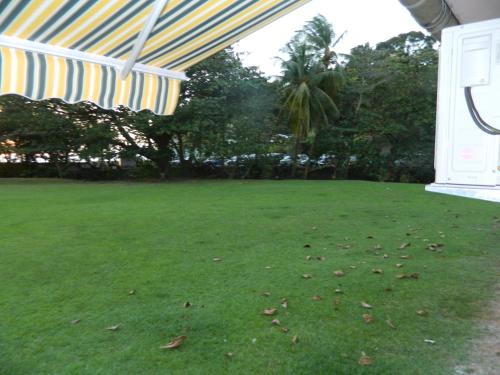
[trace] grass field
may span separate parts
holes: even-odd
[[[1,218],[0,234],[0,375],[49,374],[451,374],[455,365],[467,360],[468,341],[477,334],[473,324],[492,295],[499,263],[499,205],[426,193],[421,185],[318,181],[182,182],[159,184],[89,183],[10,180],[0,181]],[[180,334],[188,337],[179,349],[163,350],[159,348]],[[263,316],[265,308],[278,308],[276,316]],[[432,243],[445,244],[435,252],[425,248]],[[362,314],[369,314],[374,320],[366,324]],[[288,299],[288,309],[281,306],[282,298]],[[343,270],[344,277],[334,276],[335,270]],[[272,319],[279,319],[281,326],[271,325]],[[364,352],[366,365],[358,363]],[[373,306],[369,309],[361,306],[361,301]],[[119,325],[115,332],[104,328]],[[383,274],[372,273],[372,269],[381,269]]]

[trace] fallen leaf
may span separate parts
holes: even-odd
[[[215,262],[219,262],[222,261],[222,258],[217,257],[213,258],[214,263]]]
[[[184,303],[184,308],[188,308],[192,307],[192,304],[188,301]]]
[[[358,362],[360,365],[364,366],[368,366],[373,364],[373,358],[368,356],[363,352],[361,357]]]
[[[372,272],[376,274],[383,274],[383,270],[379,268],[375,269],[372,269]]]
[[[384,254],[383,257],[385,259],[389,258],[389,255],[388,254]]]
[[[379,244],[378,244],[372,249],[377,250],[381,250],[384,248]]]
[[[231,359],[234,355],[234,353],[230,352],[229,352],[225,354],[226,357]]]
[[[81,320],[79,319],[75,319],[77,320],[73,320],[69,323],[73,324],[77,324],[81,322]]]
[[[338,298],[336,298],[333,302],[334,306],[334,310],[338,310],[338,306],[340,306],[341,302],[342,301]]]
[[[281,330],[283,333],[288,333],[289,332],[289,328],[285,327],[282,327]]]
[[[273,319],[271,322],[272,325],[275,325],[280,326],[280,320],[276,319]]]
[[[267,292],[263,292],[262,295],[263,296],[267,297],[271,296],[271,292],[265,291]]]
[[[442,247],[444,247],[444,244],[440,243],[432,243],[428,245],[427,244],[426,249],[433,251],[441,251]]]
[[[315,301],[321,301],[322,298],[320,296],[316,295],[311,298]]]
[[[311,245],[310,244],[306,244],[302,247],[307,248],[311,248]]]
[[[396,329],[396,328],[390,319],[387,319],[385,322],[388,326],[394,329]]]
[[[294,345],[298,343],[299,341],[297,334],[296,336],[295,334],[292,338],[292,344],[294,344]]]
[[[404,279],[409,277],[405,274],[403,273],[401,274],[397,274],[396,277],[398,279]]]
[[[399,246],[399,250],[400,248],[401,250],[411,246],[411,243],[409,242],[407,242],[402,244]]]
[[[350,249],[352,246],[349,244],[337,244],[337,247],[341,249]]]
[[[429,339],[425,339],[424,342],[431,344],[435,344],[435,340]]]
[[[174,338],[171,341],[165,345],[160,347],[160,349],[175,349],[181,346],[183,343],[187,338],[187,336],[179,336]]]
[[[372,315],[368,314],[363,314],[362,316],[365,323],[367,324],[371,323],[374,319]]]
[[[270,316],[275,315],[277,313],[278,309],[274,308],[268,308],[270,309],[266,309],[263,311],[263,315]]]
[[[326,259],[326,257],[322,256],[317,256],[316,259],[320,261],[325,261]]]
[[[417,313],[417,315],[422,316],[426,316],[428,315],[428,311],[424,310],[419,310],[415,313]]]
[[[304,274],[301,276],[305,279],[311,279],[312,277],[312,275],[310,274]]]
[[[335,293],[340,294],[344,293],[343,292],[343,290],[339,287],[335,289]]]
[[[133,295],[136,294],[136,290],[133,289],[128,292],[129,295]]]
[[[312,258],[312,256],[309,255],[304,258],[308,261],[310,261]]]
[[[363,308],[371,309],[372,307],[371,305],[363,301],[362,300],[361,305]]]
[[[117,331],[119,329],[120,325],[121,324],[117,324],[117,325],[110,326],[105,328],[105,330],[113,331]]]
[[[281,300],[281,306],[286,309],[287,307],[288,309],[288,300],[285,298]]]
[[[410,259],[410,256],[406,255],[401,255],[400,258],[403,259]]]
[[[270,266],[266,266],[265,269],[269,269],[268,270],[273,268]]]
[[[350,265],[352,266],[349,266],[349,268],[354,269],[358,268],[354,265]]]
[[[345,275],[343,271],[341,270],[336,270],[335,272],[334,270],[334,275],[338,277],[341,277]]]
[[[397,263],[396,266],[398,268],[402,268],[403,266],[403,264],[399,263]]]

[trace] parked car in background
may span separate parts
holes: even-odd
[[[279,164],[282,166],[291,166],[293,163],[293,157],[289,155],[285,155],[280,161]],[[309,159],[308,155],[304,154],[298,154],[297,157],[298,165],[305,166]]]
[[[330,166],[331,165],[335,163],[336,157],[334,154],[323,154],[318,158],[316,162],[317,166],[322,167]]]
[[[212,156],[212,157],[207,158],[203,161],[203,165],[208,167],[215,168],[223,167],[223,163],[221,159],[217,157]]]

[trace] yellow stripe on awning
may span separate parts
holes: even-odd
[[[34,100],[39,100],[57,97],[69,103],[74,103],[84,101],[90,101],[103,108],[110,109],[115,108],[119,105],[124,105],[135,111],[147,109],[155,113],[163,115],[169,115],[173,113],[179,92],[180,80],[162,77],[152,74],[134,72],[125,80],[121,80],[118,72],[114,67],[90,63],[10,48],[2,47],[0,51],[0,95],[7,94],[18,94]]]
[[[134,110],[148,109],[160,114],[172,114],[175,108],[180,90],[180,79],[184,79],[183,71],[311,0],[78,0],[0,0],[0,51],[1,59],[0,94],[15,93],[35,99],[58,97],[69,102],[89,100],[105,108],[113,108],[119,105],[124,105]]]

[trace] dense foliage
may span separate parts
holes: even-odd
[[[340,39],[324,17],[318,16],[305,25],[284,48],[285,57],[282,61],[282,77],[270,81],[255,68],[245,67],[236,53],[229,48],[189,69],[187,73],[189,80],[183,84],[179,107],[173,117],[158,116],[148,111],[134,112],[122,106],[111,112],[88,102],[70,105],[56,99],[35,102],[23,97],[9,95],[0,98],[0,163],[0,176],[21,175],[48,175],[87,178],[202,176],[241,178],[303,177],[308,178],[359,178],[392,181],[429,181],[432,177],[437,71],[436,41],[432,37],[416,32],[403,34],[375,46],[364,45],[354,48],[350,55],[338,56],[333,50]]]

